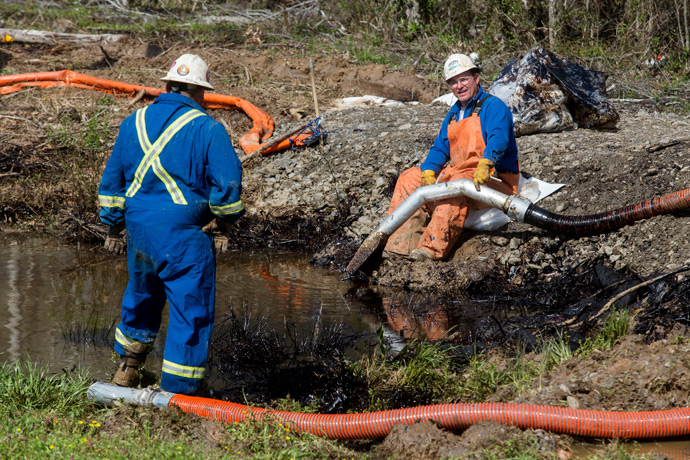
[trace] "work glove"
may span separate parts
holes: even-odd
[[[475,185],[476,190],[479,191],[480,189],[480,185],[482,185],[489,181],[492,167],[494,167],[494,163],[490,160],[483,158],[479,160],[476,170],[473,175],[473,181]]]
[[[208,234],[209,234],[213,237],[214,243],[213,249],[216,254],[220,254],[227,252],[229,240],[226,235],[229,231],[229,225],[223,221],[218,219],[214,219],[201,230]]]
[[[432,170],[425,170],[421,172],[421,186],[432,185],[436,183],[436,175],[434,171]]]
[[[104,245],[105,249],[112,253],[118,255],[123,255],[126,251],[126,237],[124,232],[125,230],[125,223],[124,221],[119,224],[110,227],[107,235],[105,241]]]

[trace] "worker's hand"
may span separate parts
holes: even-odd
[[[230,225],[222,220],[216,218],[204,227],[201,229],[206,233],[212,235],[214,242],[213,249],[216,254],[220,254],[227,252],[229,240],[227,235],[230,231]]]
[[[213,234],[218,228],[217,220],[214,217],[214,219],[202,228],[202,231],[207,234]]]
[[[126,246],[125,223],[123,222],[114,226],[110,226],[108,233],[106,237],[104,245],[105,249],[112,253],[118,255],[123,255],[126,251]]]
[[[217,254],[221,254],[228,251],[228,237],[219,233],[220,232],[213,232],[214,246],[214,252]]]
[[[217,234],[226,234],[230,233],[232,225],[218,218],[214,218],[211,222],[202,228],[202,231],[205,233],[214,235]]]
[[[490,178],[491,170],[494,166],[494,163],[490,160],[483,158],[479,160],[479,161],[476,169],[473,176],[473,181],[475,185],[476,190],[479,191],[481,185],[485,184]]]
[[[425,170],[421,172],[421,186],[432,185],[436,183],[436,175],[434,171],[432,170]]]

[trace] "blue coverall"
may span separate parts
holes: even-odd
[[[233,222],[245,212],[241,199],[242,168],[224,127],[208,115],[203,108],[187,96],[165,92],[150,105],[137,111],[124,120],[101,180],[99,191],[100,217],[103,223],[113,226],[126,221],[129,280],[122,302],[122,317],[116,331],[115,351],[121,356],[150,350],[160,328],[162,311],[167,300],[170,306],[169,319],[160,386],[165,391],[191,395],[197,392],[205,373],[209,342],[214,320],[215,282],[215,260],[212,237],[201,230],[215,217],[227,222]]]

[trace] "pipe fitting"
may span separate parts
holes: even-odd
[[[96,403],[108,406],[112,406],[124,404],[129,404],[141,406],[154,406],[167,409],[170,400],[175,394],[166,392],[161,390],[156,390],[148,388],[142,389],[122,387],[107,383],[101,382],[96,382],[90,386],[87,392],[87,398]]]

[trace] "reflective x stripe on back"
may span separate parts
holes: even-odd
[[[181,191],[173,179],[162,166],[159,156],[167,144],[179,130],[183,128],[187,123],[200,116],[204,115],[200,110],[192,109],[181,116],[171,123],[152,145],[146,132],[145,117],[145,112],[148,107],[136,111],[136,129],[140,145],[144,153],[144,156],[135,173],[134,179],[126,193],[126,197],[133,197],[138,191],[149,168],[153,168],[154,173],[161,179],[172,198],[174,203],[184,205],[188,204],[187,203]]]

